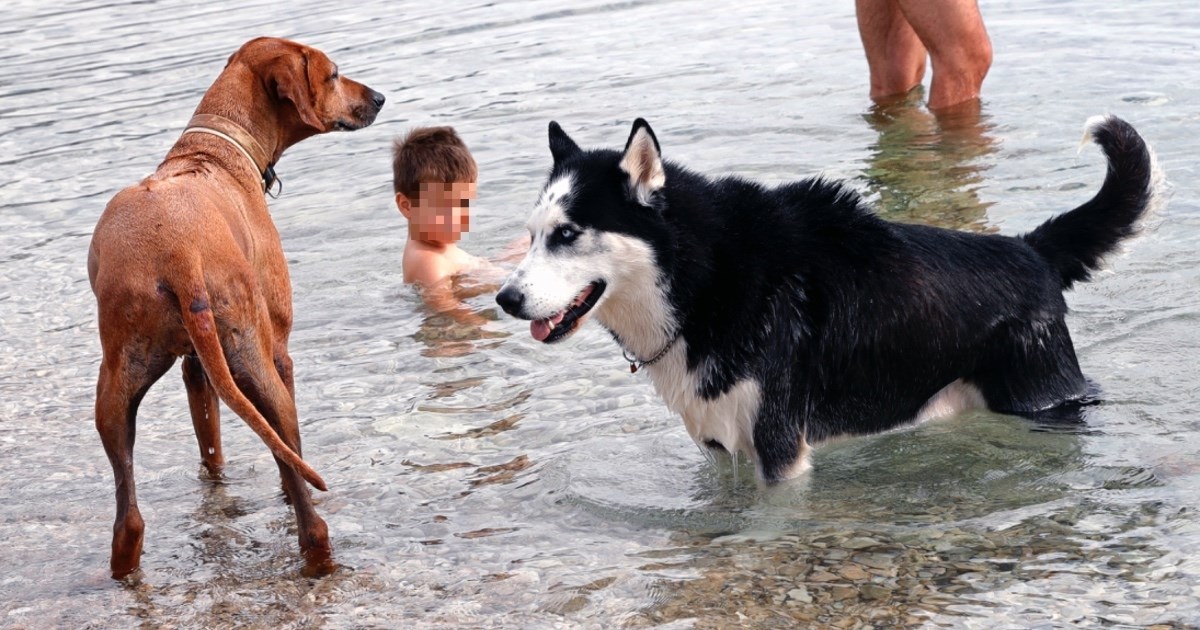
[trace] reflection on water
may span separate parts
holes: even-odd
[[[819,525],[787,533],[709,538],[678,537],[675,550],[650,557],[640,570],[653,582],[656,604],[638,612],[629,625],[642,628],[683,620],[697,620],[697,628],[726,628],[731,601],[754,603],[735,607],[739,623],[752,628],[801,623],[817,627],[852,627],[845,620],[857,620],[878,627],[936,627],[995,628],[1007,619],[1022,618],[1022,627],[1067,623],[1088,625],[1103,619],[1176,619],[1190,608],[1184,587],[1146,587],[1148,568],[1170,555],[1146,540],[1146,533],[1179,524],[1186,518],[1153,504],[1128,515],[1093,503],[1070,507],[1058,507],[1037,516],[1011,512],[1012,522],[996,527],[953,526],[934,529],[863,528],[852,531]],[[1093,617],[1087,602],[1099,589],[1108,592],[1104,617]],[[687,570],[691,579],[678,579]],[[1163,628],[1186,627],[1168,623]]]
[[[748,529],[782,531],[805,529],[815,523],[902,526],[955,522],[1056,500],[1081,487],[1139,487],[1154,480],[1143,470],[1126,471],[1087,465],[1077,432],[1040,432],[1027,420],[980,412],[875,436],[844,439],[816,449],[812,472],[798,479],[768,488],[757,487],[751,465],[712,465],[689,456],[687,440],[658,440],[642,449],[580,454],[564,465],[572,471],[564,492],[575,501],[598,514],[628,520],[670,521],[677,527],[696,533],[719,534]],[[637,493],[613,492],[614,487],[629,488],[629,476],[637,480]]]
[[[977,413],[872,437],[847,439],[817,451],[811,475],[766,490],[755,485],[750,468],[740,471],[704,464],[676,465],[664,443],[653,445],[648,460],[611,460],[618,452],[569,463],[572,476],[565,490],[572,503],[603,518],[652,525],[671,524],[675,548],[647,556],[641,576],[655,583],[656,602],[630,619],[634,627],[698,618],[700,627],[723,627],[720,614],[736,600],[741,622],[756,626],[785,619],[823,625],[850,618],[886,624],[912,625],[941,616],[974,618],[985,627],[992,610],[1012,605],[999,594],[1041,581],[1058,582],[1059,572],[1099,573],[1116,586],[1141,575],[1149,564],[1164,557],[1164,552],[1139,540],[1146,528],[1160,526],[1176,517],[1155,506],[1128,512],[1095,501],[1077,505],[1066,499],[1087,490],[1132,491],[1162,487],[1163,482],[1148,468],[1089,465],[1082,434],[1066,431],[1045,432],[1026,420],[987,413]],[[634,496],[611,492],[618,484],[631,487],[626,475],[638,480]],[[1136,608],[1136,596],[1114,603],[1116,609]],[[693,571],[689,580],[679,580],[680,571]],[[1066,591],[1085,587],[1081,579]],[[1052,597],[1070,600],[1064,592]]]
[[[456,305],[448,309],[440,311],[423,302],[418,307],[423,316],[419,329],[411,337],[423,346],[422,355],[431,358],[443,358],[460,357],[475,351],[497,347],[494,341],[508,337],[509,333],[489,327],[489,323],[499,321],[500,315],[496,307],[477,307],[472,304],[482,296],[492,296],[500,285],[490,278],[482,279],[461,275],[451,278],[449,290]]]
[[[863,171],[868,190],[879,197],[879,211],[886,219],[979,231],[986,230],[987,209],[991,204],[980,201],[978,191],[984,185],[989,162],[983,158],[997,151],[996,143],[991,134],[993,126],[978,100],[932,113],[922,106],[923,94],[919,86],[905,95],[875,103],[863,117],[878,134],[878,140],[870,146],[871,154]]]

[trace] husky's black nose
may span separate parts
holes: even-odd
[[[519,317],[523,306],[524,296],[521,291],[512,286],[506,286],[497,295],[496,300],[505,312],[515,317]]]

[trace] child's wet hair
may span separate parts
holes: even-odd
[[[405,137],[396,139],[393,146],[393,192],[401,193],[413,200],[420,197],[420,183],[476,182],[478,174],[476,162],[465,144],[451,126],[413,128]]]

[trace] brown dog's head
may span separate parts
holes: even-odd
[[[229,64],[244,63],[260,78],[267,93],[273,97],[289,103],[300,123],[317,133],[344,130],[353,130],[368,126],[374,121],[385,100],[383,95],[364,85],[341,75],[337,66],[320,50],[285,39],[261,37],[249,41],[230,57]]]

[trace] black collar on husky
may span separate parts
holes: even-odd
[[[677,329],[673,336],[667,342],[663,347],[653,358],[643,361],[631,356],[629,352],[622,345],[622,351],[624,359],[629,362],[631,374],[637,372],[640,368],[651,365],[661,360],[681,335],[682,329]]]

